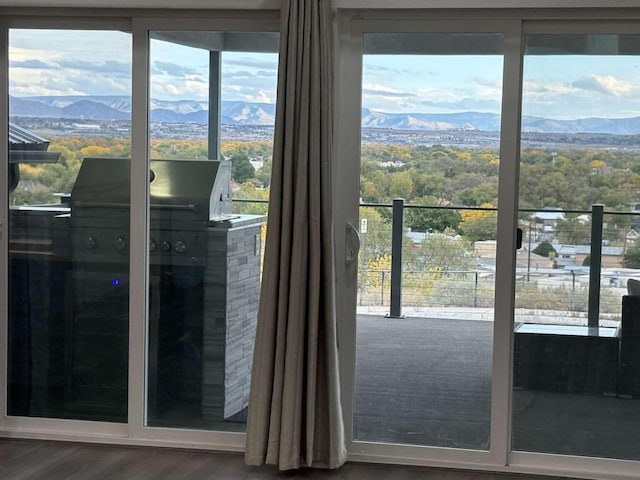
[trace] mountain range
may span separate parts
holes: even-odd
[[[19,97],[9,96],[9,116],[71,119],[101,121],[126,120],[131,119],[131,99],[126,96],[43,96]],[[152,99],[150,103],[150,118],[152,122],[167,123],[191,123],[206,124],[208,120],[208,105],[207,101],[187,100],[169,101]],[[275,118],[275,104],[251,103],[240,101],[223,101],[221,108],[221,123],[232,125],[273,125]]]
[[[10,96],[9,103],[10,116],[78,119],[83,120],[129,120],[131,113],[131,99],[127,96],[42,96],[20,97]],[[481,112],[441,113],[388,113],[362,108],[362,127],[367,128],[428,131],[441,130],[500,131],[500,118],[498,114]],[[560,120],[541,117],[523,116],[521,129],[525,132],[576,134],[575,133],[634,135],[640,134],[640,117],[620,118],[585,118],[570,120]],[[187,100],[172,101],[151,99],[150,106],[150,118],[152,122],[167,123],[189,123],[206,124],[208,120],[208,105],[207,101]],[[221,107],[221,123],[229,125],[244,125],[267,126],[275,124],[275,104],[252,103],[241,101],[223,101]]]

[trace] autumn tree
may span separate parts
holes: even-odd
[[[459,226],[460,230],[464,237],[473,242],[483,240],[495,240],[497,228],[497,212],[489,209],[494,208],[491,204],[484,204],[480,206],[487,210],[462,210],[461,213],[462,220]]]

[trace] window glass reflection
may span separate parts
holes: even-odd
[[[128,362],[129,182],[131,61],[131,36],[121,32],[42,30],[10,30],[9,45],[9,185],[10,189],[8,414],[13,415],[123,422],[127,420]]]
[[[275,106],[278,34],[241,32],[185,32],[151,31],[150,124],[150,164],[153,180],[150,187],[149,304],[147,423],[152,426],[240,431],[245,429],[260,285],[261,263],[269,188]]]

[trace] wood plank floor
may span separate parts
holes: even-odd
[[[56,480],[60,479],[91,480],[105,479],[112,480],[178,480],[182,479],[235,480],[305,479],[322,480],[415,480],[419,479],[436,480],[551,480],[551,477],[472,472],[414,467],[349,463],[337,470],[332,471],[309,469],[291,472],[278,472],[274,467],[249,467],[244,465],[243,456],[239,454],[142,447],[129,447],[28,440],[0,439],[0,479],[5,480]]]

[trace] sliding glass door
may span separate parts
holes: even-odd
[[[2,285],[7,311],[2,365],[6,386],[0,430],[47,432],[50,437],[91,435],[99,441],[109,436],[212,447],[242,449],[250,383],[269,189],[278,61],[278,19],[272,12],[260,19],[173,19],[77,20],[72,31],[67,21],[12,19],[6,29],[8,132],[5,214],[6,282]]]
[[[129,236],[128,178],[131,132],[131,34],[118,31],[17,29],[9,30],[9,108],[8,317],[7,414],[12,416],[41,417],[127,423],[128,368],[129,254],[119,243]],[[108,171],[118,172],[115,176],[104,175]]]
[[[149,119],[150,184],[149,209],[150,227],[148,245],[149,287],[146,422],[148,426],[237,432],[245,430],[260,289],[262,244],[266,223],[275,112],[278,32],[150,30],[150,78]]]
[[[360,184],[360,247],[358,282],[354,423],[353,440],[487,450],[489,446],[491,407],[490,398],[495,282],[496,234],[503,51],[502,33],[363,33],[363,52]]]
[[[349,350],[343,353],[351,448],[357,459],[379,454],[394,461],[471,462],[558,468],[578,472],[593,468],[593,459],[639,460],[636,354],[637,272],[638,165],[637,76],[640,25],[554,24],[515,22],[422,21],[399,16],[388,20],[355,18],[348,24],[349,40],[341,53],[340,106],[358,92],[361,104],[342,107],[338,120],[338,198],[347,208],[337,213],[339,246],[344,241],[344,286],[350,297],[341,313],[354,322],[341,328]],[[628,474],[629,463],[604,461],[599,468]]]
[[[640,142],[638,62],[640,58],[640,34],[568,33],[565,28],[554,33],[533,28],[525,36],[519,206],[519,225],[524,233],[523,247],[517,254],[513,413],[513,450],[640,460],[640,375],[638,317],[640,311],[634,286],[640,277],[640,265],[637,260],[640,244],[636,239],[640,218],[637,206],[640,201]]]

